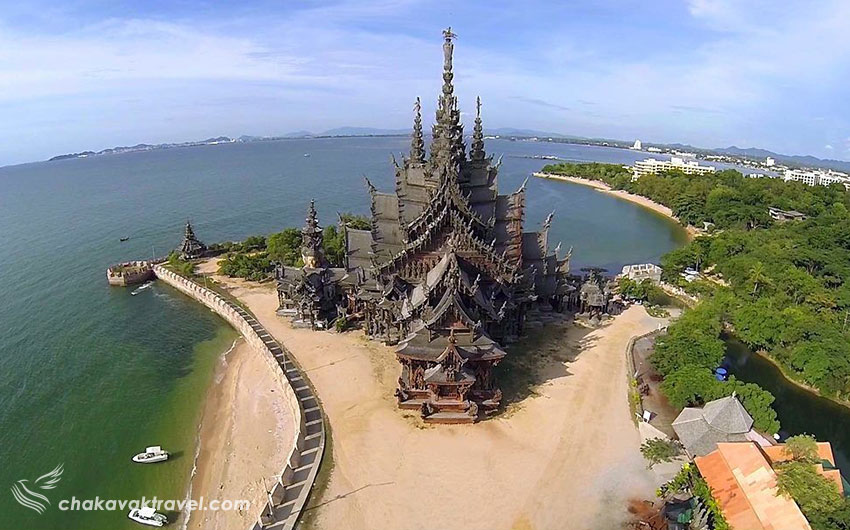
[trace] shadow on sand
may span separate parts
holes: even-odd
[[[540,328],[531,330],[516,343],[506,348],[508,354],[494,371],[503,393],[501,414],[493,416],[498,419],[507,410],[538,394],[537,389],[548,382],[563,377],[572,375],[569,370],[569,365],[577,359],[580,354],[593,346],[599,339],[592,335],[594,331],[604,328],[607,324],[594,328],[583,327],[572,323],[553,323]]]

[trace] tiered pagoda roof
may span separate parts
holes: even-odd
[[[187,220],[185,228],[184,238],[180,246],[177,250],[183,260],[196,259],[204,256],[208,248],[195,236],[190,220]]]
[[[414,104],[414,123],[409,156],[396,163],[395,192],[380,192],[367,180],[371,197],[372,231],[346,229],[347,269],[362,278],[356,296],[367,305],[367,333],[399,345],[398,357],[403,366],[400,388],[400,401],[439,407],[447,403],[441,386],[463,381],[470,383],[455,396],[460,413],[472,414],[478,410],[469,402],[498,404],[499,393],[489,371],[505,354],[498,341],[514,340],[520,332],[528,304],[539,301],[555,302],[572,288],[566,284],[570,256],[561,258],[547,247],[551,214],[540,232],[524,232],[525,184],[507,196],[498,193],[497,178],[499,166],[485,150],[480,98],[478,104],[468,156],[453,83],[452,57],[454,33],[444,30],[443,86],[438,100],[429,155],[425,152],[420,99]]]

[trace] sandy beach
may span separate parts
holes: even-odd
[[[665,206],[640,195],[632,194],[622,190],[614,190],[604,182],[576,177],[537,172],[532,175],[537,177],[574,183],[594,188],[599,191],[642,206],[678,222],[678,218],[676,218],[671,209]],[[688,234],[691,239],[697,236],[700,230],[688,224],[685,228]]]
[[[514,397],[506,413],[471,426],[425,425],[417,416],[397,410],[393,393],[399,370],[391,348],[366,339],[359,330],[343,334],[296,329],[275,314],[277,299],[272,286],[216,277],[249,307],[265,327],[296,356],[315,386],[327,414],[332,435],[333,461],[329,479],[320,480],[303,518],[303,528],[338,529],[423,529],[430,528],[509,529],[611,529],[621,527],[628,518],[627,503],[634,499],[653,499],[656,485],[639,452],[639,434],[630,418],[625,347],[630,337],[655,329],[662,321],[648,316],[640,305],[631,308],[602,328],[591,330],[572,324],[552,324],[517,351],[532,368],[532,379]],[[215,266],[208,262],[201,269],[211,271]],[[224,472],[242,473],[232,466]],[[237,482],[228,474],[227,482]]]
[[[235,348],[221,360],[206,400],[200,430],[200,449],[197,461],[197,470],[191,484],[193,500],[203,498],[205,504],[212,500],[250,500],[251,509],[240,511],[196,511],[190,515],[187,529],[222,530],[249,528],[256,520],[260,506],[266,499],[264,482],[271,484],[284,465],[293,431],[292,419],[280,398],[281,390],[261,358],[241,337]]]

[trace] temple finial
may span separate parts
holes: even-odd
[[[474,161],[482,161],[487,157],[484,149],[484,142],[483,127],[481,117],[481,101],[480,97],[477,97],[476,102],[476,115],[471,146],[470,158]]]
[[[420,97],[417,97],[415,102],[414,109],[415,113],[414,120],[413,132],[411,141],[410,160],[413,163],[420,163],[424,162],[425,156],[424,142],[422,126],[421,107]]]
[[[313,228],[318,227],[318,217],[317,212],[315,208],[315,203],[314,199],[311,199],[307,214],[305,228]]]
[[[431,160],[435,168],[440,168],[448,162],[459,163],[465,156],[465,148],[463,144],[463,128],[460,122],[460,112],[457,105],[457,99],[454,95],[452,64],[453,48],[453,39],[457,36],[451,31],[451,27],[443,31],[444,41],[443,45],[444,57],[443,84],[436,111],[436,120],[432,130]]]

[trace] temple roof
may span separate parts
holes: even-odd
[[[440,335],[435,335],[431,339],[426,328],[422,327],[401,342],[396,351],[398,356],[406,359],[430,361],[435,362],[445,353],[448,346],[448,337]],[[456,340],[455,347],[457,351],[464,359],[481,360],[497,360],[502,358],[507,354],[498,344],[483,333],[455,333]]]
[[[346,236],[345,240],[347,257],[348,261],[347,266],[350,270],[359,267],[367,271],[371,266],[371,260],[370,256],[372,243],[372,231],[347,228],[345,230]]]
[[[196,238],[190,221],[187,220],[184,234],[184,238],[177,250],[184,259],[191,259],[199,257],[208,249],[201,241]]]

